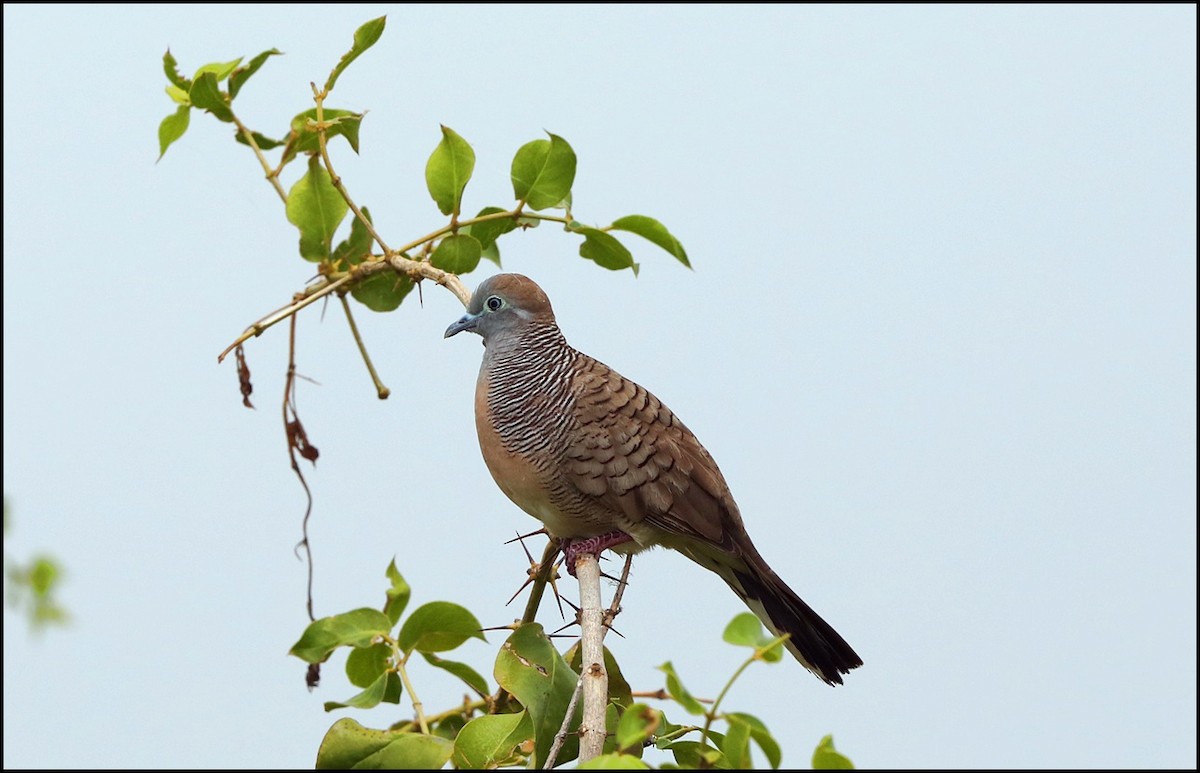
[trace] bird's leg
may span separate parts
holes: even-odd
[[[631,536],[620,530],[616,530],[586,538],[566,538],[559,540],[563,551],[566,565],[571,576],[575,577],[575,560],[580,554],[588,553],[598,557],[606,549],[632,540]]]

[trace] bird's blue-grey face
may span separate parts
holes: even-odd
[[[469,331],[481,335],[486,342],[491,335],[537,320],[553,322],[554,318],[549,302],[544,293],[532,280],[517,274],[499,274],[488,279],[479,285],[472,297],[465,314],[446,329],[444,336],[448,338],[460,332]]]

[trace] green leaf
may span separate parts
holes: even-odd
[[[557,135],[549,134],[551,140],[534,140],[522,146],[517,152],[512,163],[511,174],[515,197],[535,210],[555,207],[570,194],[576,171],[576,156],[568,143]]]
[[[678,741],[668,747],[672,752],[677,762],[681,767],[694,769],[715,767],[724,768],[731,767],[720,751],[700,742],[694,741]],[[720,734],[712,733],[711,735],[715,738]]]
[[[368,729],[352,719],[344,718],[335,723],[326,734],[318,751],[316,765],[317,769],[439,769],[448,761],[453,751],[453,744],[446,739],[430,735]]]
[[[465,725],[459,733],[454,745],[453,764],[460,769],[487,769],[516,764],[516,747],[533,737],[533,726],[527,710],[512,714],[487,715],[474,718]]]
[[[331,261],[336,271],[347,271],[351,266],[359,264],[370,256],[373,243],[373,238],[362,219],[354,217],[351,222],[350,235],[339,243],[333,251]],[[360,210],[367,222],[372,222],[368,208],[364,207]],[[391,568],[394,569],[394,560]]]
[[[343,702],[329,701],[324,703],[324,710],[328,712],[342,708],[349,708],[370,709],[382,702],[399,703],[402,691],[402,684],[397,672],[388,672],[381,675],[365,689],[360,693]]]
[[[626,754],[609,753],[600,755],[578,765],[576,769],[650,769],[650,766],[637,757]]]
[[[721,751],[732,766],[739,769],[749,769],[752,765],[749,751],[750,729],[748,724],[736,718],[727,718],[729,727],[720,744]]]
[[[605,670],[608,676],[608,686],[609,700],[619,706],[624,707],[633,704],[631,688],[623,674],[615,658],[606,646],[603,650]],[[581,674],[582,662],[582,655],[581,642],[577,642],[564,653],[564,658],[573,671]]]
[[[386,571],[386,575],[391,582],[391,587],[386,591],[387,599],[383,611],[391,621],[393,626],[397,624],[411,596],[411,588],[395,566],[394,557]],[[364,207],[363,214],[369,218],[368,211]]]
[[[305,261],[322,262],[329,258],[332,237],[348,210],[348,204],[332,184],[329,174],[320,164],[316,156],[309,159],[308,172],[289,190],[286,206],[287,219],[301,230],[300,252]]]
[[[452,714],[444,718],[437,722],[431,727],[431,731],[438,736],[454,741],[457,737],[468,720],[461,714]]]
[[[178,70],[176,61],[169,49],[165,53],[163,59],[163,66],[164,72],[170,84],[185,92],[189,91],[191,87],[191,81],[183,76]]]
[[[488,684],[485,678],[467,664],[444,659],[431,653],[422,652],[422,656],[431,665],[454,675],[482,696],[486,696],[489,692]]]
[[[723,634],[723,640],[734,645],[758,648],[765,640],[769,642],[771,639],[765,636],[760,620],[752,613],[744,612],[735,616],[727,626]]]
[[[479,622],[471,612],[454,602],[434,601],[423,605],[415,610],[403,624],[397,638],[400,649],[407,654],[414,650],[426,653],[453,650],[471,637],[486,641]]]
[[[498,267],[502,267],[501,262],[500,253],[497,244],[494,242],[483,248],[481,257],[493,263]]]
[[[604,725],[606,729],[606,733],[602,746],[601,754],[614,754],[618,752],[614,730],[618,724],[623,709],[614,703],[610,695],[610,700],[605,706],[605,716]]]
[[[339,646],[369,647],[374,638],[386,634],[390,629],[390,622],[384,614],[374,609],[362,608],[353,611],[320,619],[311,623],[290,650],[290,654],[310,663],[323,662]]]
[[[354,42],[352,47],[339,61],[331,73],[323,89],[327,92],[332,90],[337,80],[345,69],[359,56],[371,47],[380,39],[386,24],[386,16],[382,16],[362,24],[354,33]]]
[[[636,276],[638,267],[628,249],[618,240],[610,234],[599,229],[583,225],[573,220],[566,229],[583,235],[585,239],[579,250],[581,256],[592,261],[605,268],[612,270],[633,269]]]
[[[832,735],[826,735],[819,743],[813,753],[812,764],[813,769],[854,769],[852,762],[846,757],[835,750]]]
[[[240,67],[232,71],[229,78],[229,92],[231,100],[236,97],[242,87],[250,77],[256,73],[270,56],[283,54],[276,49],[272,48],[257,55],[244,67]]]
[[[281,164],[288,163],[298,155],[304,153],[316,153],[319,149],[319,133],[309,125],[316,120],[316,108],[312,108],[295,115],[291,121],[288,142],[282,157]],[[359,153],[359,132],[364,114],[342,109],[324,108],[322,114],[324,121],[331,125],[326,128],[326,142],[337,136],[344,136],[354,152]]]
[[[178,105],[190,106],[190,99],[188,92],[174,85],[168,84],[164,89],[168,96]]]
[[[526,623],[518,628],[503,645],[496,659],[494,675],[499,685],[516,697],[529,713],[534,729],[535,753],[532,767],[540,767],[561,725],[579,675],[572,671],[537,623]],[[573,733],[568,736],[557,758],[557,764],[565,764],[578,756],[578,735]],[[578,728],[582,707],[578,705],[569,725],[570,731]]]
[[[613,229],[628,231],[643,237],[660,247],[672,255],[684,265],[691,268],[685,251],[682,245],[667,229],[663,224],[656,219],[640,215],[629,215],[616,220],[611,224]]]
[[[779,744],[775,740],[763,722],[753,715],[739,712],[732,712],[725,716],[730,719],[735,718],[745,723],[749,728],[752,738],[764,754],[772,768],[777,769],[781,762],[782,756]]]
[[[496,240],[502,235],[516,229],[517,223],[511,218],[500,218],[481,222],[473,223],[460,229],[460,233],[465,233],[469,234],[478,240],[482,246],[486,257],[487,250],[495,245]],[[479,217],[507,212],[508,211],[498,207],[485,207],[475,217]],[[495,259],[498,265],[498,250]]]
[[[691,714],[699,716],[705,714],[704,707],[686,689],[677,675],[671,662],[667,661],[657,669],[667,674],[666,686],[668,692],[675,701]]]
[[[189,98],[192,105],[200,109],[206,110],[223,122],[233,122],[233,115],[218,85],[218,79],[212,71],[204,71],[198,73],[189,90]]]
[[[427,188],[442,214],[457,216],[460,210],[462,193],[473,172],[475,161],[475,154],[469,143],[451,129],[442,124],[441,129],[443,136],[428,160],[425,172]]]
[[[387,672],[392,651],[390,645],[380,642],[367,647],[357,648],[352,649],[347,658],[345,668],[348,679],[355,686],[362,688],[370,687],[381,675]]]
[[[783,642],[779,638],[765,632],[758,618],[750,612],[743,612],[734,617],[727,626],[723,634],[723,638],[726,642],[739,646],[746,646],[760,651],[760,658],[767,662],[779,662],[783,656]]]
[[[627,708],[621,716],[616,728],[616,746],[620,752],[640,755],[644,745],[660,728],[663,713],[643,703],[634,703]]]
[[[285,144],[287,141],[270,138],[258,132],[250,131],[253,137],[260,150],[270,150]],[[235,132],[235,141],[247,146],[250,144],[240,129]]]
[[[412,280],[391,270],[386,270],[371,275],[356,284],[351,290],[351,296],[373,311],[380,312],[388,312],[393,311],[400,306],[403,300],[413,288]]]
[[[159,126],[158,135],[160,150],[159,161],[163,157],[168,147],[177,140],[181,138],[188,128],[190,119],[190,108],[182,104],[175,112],[165,117]]]
[[[242,56],[236,59],[228,62],[217,62],[204,65],[197,69],[193,76],[193,80],[199,79],[203,74],[210,73],[214,75],[217,82],[223,81],[227,77],[235,70],[242,61]]]
[[[442,240],[434,251],[430,259],[432,265],[445,271],[457,274],[464,274],[473,270],[477,267],[482,256],[482,248],[478,240],[472,235],[460,233],[447,236]]]

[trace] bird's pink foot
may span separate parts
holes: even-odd
[[[632,537],[620,530],[616,530],[588,538],[565,538],[560,540],[567,568],[571,576],[575,576],[575,561],[578,556],[585,553],[594,555],[598,558],[605,549],[631,541]]]

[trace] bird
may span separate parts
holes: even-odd
[[[784,647],[806,668],[829,685],[843,684],[842,676],[863,663],[851,646],[771,569],[751,540],[729,488],[713,457],[671,410],[649,391],[597,360],[571,347],[558,325],[548,296],[535,282],[522,274],[500,273],[483,280],[472,295],[464,315],[445,329],[444,339],[466,331],[481,335],[485,349],[477,380],[474,409],[479,443],[485,463],[500,490],[520,508],[542,522],[547,533],[562,545],[572,568],[571,548],[599,554],[606,547],[627,555],[658,546],[675,550],[719,576],[775,636],[789,635]]]

